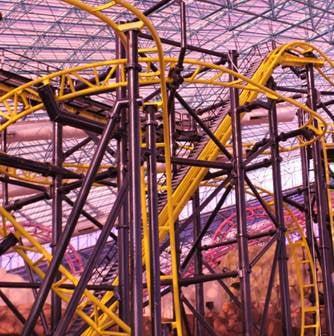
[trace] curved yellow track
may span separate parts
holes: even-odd
[[[300,301],[300,309],[301,321],[300,319],[301,336],[308,335],[313,331],[312,335],[316,336],[320,335],[320,329],[321,325],[320,316],[320,306],[316,267],[315,263],[312,257],[310,249],[303,229],[300,225],[297,217],[290,208],[288,204],[284,202],[283,207],[285,214],[285,225],[287,229],[286,236],[289,254],[292,259],[293,269],[296,274]],[[265,195],[273,198],[273,193],[260,186],[256,186],[257,190]],[[274,211],[274,200],[272,199],[265,202],[270,210]],[[313,295],[314,299],[314,303],[311,303],[309,299],[310,295]],[[247,191],[249,194],[254,195],[251,191]]]
[[[57,82],[61,83],[56,99],[60,102],[82,95],[103,92],[108,89],[127,85],[126,80],[116,83],[112,78],[112,74],[118,69],[123,72],[126,60],[116,60],[108,62],[102,62],[66,70],[35,80],[16,89],[1,97],[0,101],[7,109],[2,111],[2,116],[7,118],[6,127],[24,116],[42,108],[42,104],[33,107],[25,97],[28,91],[30,95],[37,95],[32,87],[40,83],[50,82],[58,78]],[[226,87],[233,86],[242,90],[240,97],[240,105],[250,102],[257,98],[259,94],[263,94],[272,99],[281,99],[289,102],[293,105],[302,109],[312,118],[317,119],[320,125],[324,127],[325,123],[317,114],[306,106],[290,98],[284,97],[264,86],[276,66],[283,64],[284,52],[291,49],[295,50],[299,44],[292,43],[273,52],[267,57],[251,79],[249,79],[222,66],[212,65],[195,60],[185,60],[185,66],[195,67],[193,76],[186,79],[186,83],[193,83]],[[207,170],[202,168],[192,167],[173,194],[173,219],[176,218],[197,187]],[[104,81],[91,84],[86,88],[80,91],[75,90],[74,86],[68,85],[75,80],[85,82],[84,78],[80,75],[80,71],[90,69],[94,72],[105,66],[110,67],[110,72]],[[150,72],[150,63],[155,62],[157,58],[143,58],[139,61],[147,66],[140,79],[142,85],[159,83],[159,74]],[[229,139],[231,130],[229,117],[226,117],[216,131],[216,135],[224,143]],[[210,140],[203,150],[199,159],[204,160],[215,160],[219,152],[217,147]],[[165,207],[159,216],[160,234],[162,240],[168,231],[167,208]],[[120,325],[118,321],[106,312],[102,314],[98,312],[99,317],[93,319],[106,327],[113,323]],[[298,64],[308,64],[313,59],[303,57],[301,52],[301,57],[293,61]],[[202,78],[200,69],[210,67],[212,75]],[[171,67],[176,64],[176,59],[167,58],[163,61]],[[225,79],[229,73],[239,79],[231,83]],[[87,330],[87,335],[96,332],[97,328],[90,324],[91,332]],[[320,128],[313,131],[319,136],[323,135],[324,130]],[[109,293],[101,301],[102,306],[113,293]],[[323,64],[318,59],[314,59],[314,63],[318,66]],[[66,85],[70,88],[69,92],[65,90]],[[10,107],[9,100],[15,102]],[[313,127],[309,122],[305,127]],[[103,311],[100,305],[98,311]],[[302,44],[302,51],[306,45]],[[21,109],[22,105],[26,109]],[[24,232],[24,236],[29,235]]]
[[[57,72],[47,76],[34,80],[11,91],[4,95],[0,99],[0,115],[7,121],[0,126],[0,132],[17,121],[30,114],[43,108],[43,103],[36,104],[39,100],[38,93],[32,88],[44,83],[60,83],[56,98],[59,103],[65,102],[71,99],[86,95],[96,94],[127,85],[125,78],[125,66],[126,60],[120,60],[106,61],[82,66]],[[255,79],[251,80],[239,74],[235,74],[239,79],[233,82],[228,82],[225,77],[232,71],[222,66],[214,65],[191,59],[186,59],[185,64],[194,74],[190,77],[185,79],[185,84],[196,84],[209,85],[223,87],[235,87],[250,93],[258,94],[263,93],[272,98],[284,100],[295,106],[300,108],[309,113],[311,117],[305,127],[311,128],[319,135],[323,135],[323,130],[312,128],[312,123],[313,119],[317,119],[321,126],[324,125],[322,118],[304,105],[295,100],[281,95],[276,92],[256,83]],[[140,75],[140,84],[144,86],[149,85],[153,85],[159,83],[159,74],[150,71],[150,64],[158,60],[155,58],[139,58],[144,70]],[[24,173],[21,171],[1,169],[2,173],[18,179],[22,179],[33,183],[50,184],[51,180],[43,177],[39,177],[35,174]],[[109,73],[103,81],[96,79],[95,83],[88,82],[83,76],[81,72],[96,74],[100,70],[106,67],[110,67]],[[173,68],[178,60],[174,58],[165,58],[164,62],[167,70]],[[102,123],[106,120],[101,116],[86,113],[83,114],[88,118],[97,120]],[[120,82],[116,82],[112,76],[117,70],[122,74]],[[80,82],[87,85],[89,87],[79,90],[72,84]],[[207,68],[206,76],[202,79],[201,70]],[[76,171],[82,168],[73,166]],[[74,113],[78,114],[78,111],[68,111]],[[311,141],[303,143],[308,145]],[[291,150],[296,148],[288,148]]]
[[[326,125],[316,113],[304,105],[289,98],[284,97],[269,89],[264,86],[277,66],[286,64],[290,65],[301,66],[314,63],[318,67],[323,65],[325,61],[315,58],[302,56],[313,48],[308,44],[300,42],[295,42],[283,46],[270,53],[255,73],[251,80],[224,67],[219,67],[224,73],[231,74],[243,81],[247,82],[244,87],[241,83],[237,81],[232,84],[238,87],[242,86],[243,90],[240,96],[240,105],[252,102],[258,97],[259,92],[273,99],[281,99],[287,101],[309,113],[310,119],[315,118],[319,120],[321,125],[319,129],[314,129],[311,124],[307,125],[319,136],[323,136]],[[173,208],[173,222],[176,220],[180,212],[196,190],[207,172],[207,169],[198,167],[191,167],[173,194],[172,202]],[[216,137],[224,144],[229,140],[231,133],[231,124],[230,117],[226,116],[215,132]],[[215,160],[219,154],[219,150],[213,142],[209,141],[197,159],[209,161]],[[164,238],[168,229],[168,209],[166,205],[159,215],[160,239]],[[231,86],[231,83],[227,83],[221,80],[221,75],[213,77],[210,82],[215,85],[219,82],[223,86]],[[288,61],[284,57],[291,50],[299,53],[300,57],[292,57],[288,54]],[[108,292],[103,299],[105,303],[113,294]],[[208,80],[199,80],[204,84],[210,84]],[[107,317],[103,316],[101,320],[105,321]],[[84,335],[92,335],[89,331]],[[197,76],[194,76],[190,79],[194,80]],[[213,66],[217,70],[218,66]]]
[[[157,57],[147,58],[141,58],[140,62],[146,65],[146,70],[141,73],[139,82],[143,85],[159,84],[161,88],[161,106],[163,114],[165,151],[168,200],[167,204],[159,216],[160,238],[163,239],[168,233],[174,240],[174,222],[185,205],[198,187],[207,172],[205,168],[191,167],[176,190],[172,193],[171,182],[170,142],[169,138],[166,81],[167,69],[175,66],[176,59],[165,58],[159,37],[150,21],[139,11],[125,1],[113,1],[96,8],[75,0],[62,0],[94,15],[113,28],[122,41],[126,46],[125,30],[135,27],[139,29],[148,29],[152,35],[156,45]],[[272,90],[268,89],[265,85],[276,67],[282,65],[303,66],[307,64],[314,64],[322,76],[331,83],[331,79],[320,68],[327,64],[333,68],[333,63],[320,50],[309,44],[300,41],[287,44],[275,50],[267,56],[253,77],[249,79],[224,67],[205,63],[197,60],[186,60],[184,65],[194,69],[194,75],[184,81],[190,83],[227,87],[232,86],[242,90],[240,97],[240,105],[252,102],[260,95],[264,95],[272,99],[279,99],[288,102],[304,111],[309,115],[309,121],[304,127],[314,130],[315,138],[319,138],[324,134],[326,125],[320,116],[305,105],[295,100],[283,96]],[[42,83],[48,83],[58,79],[59,87],[56,98],[59,103],[83,95],[104,92],[118,87],[128,85],[125,79],[124,66],[127,60],[113,60],[115,61],[100,62],[62,71],[36,80],[26,84],[4,95],[0,100],[1,106],[0,115],[7,121],[0,126],[1,131],[21,118],[42,108],[42,103],[34,106],[30,104],[30,96],[39,97],[33,86]],[[114,294],[110,292],[96,305],[93,297],[89,297],[96,307],[95,316],[90,317],[84,316],[84,320],[89,319],[90,329],[84,335],[101,334],[124,334],[129,333],[129,327],[122,322],[111,309],[107,309],[103,304]],[[119,6],[135,15],[139,20],[131,26],[118,25],[103,13],[113,6]],[[90,83],[81,75],[79,71],[92,69],[94,74],[98,73],[98,68],[109,67],[109,75],[101,82],[97,77],[95,83]],[[230,119],[228,115],[221,123],[215,133],[216,137],[224,144],[229,140],[231,133],[231,126]],[[219,154],[219,150],[213,142],[209,141],[200,154],[199,159],[208,161],[215,160]],[[11,222],[17,232],[30,241],[34,249],[37,243],[1,208],[1,215]],[[178,335],[182,335],[178,295],[174,294],[176,318],[173,326],[177,329]],[[176,294],[178,287],[176,262],[171,262],[174,268],[172,274],[173,286]],[[124,333],[109,332],[105,329],[114,323],[121,327]],[[123,73],[123,81],[116,83],[112,77],[115,70]],[[74,80],[87,84],[86,88],[78,91],[74,85]],[[159,69],[156,73],[151,71],[149,65],[154,62],[159,64]],[[209,68],[211,76],[202,76],[200,70],[205,67]],[[228,82],[226,75],[231,74],[239,80]],[[104,118],[87,115],[88,118],[96,118],[102,123]],[[315,118],[320,126],[315,129],[312,122]],[[45,261],[50,257],[41,252]],[[312,57],[311,52],[316,53],[319,57]],[[296,55],[289,54],[292,50]],[[83,315],[79,308],[78,314]]]

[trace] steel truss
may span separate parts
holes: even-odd
[[[39,289],[29,317],[25,320],[15,306],[0,292],[9,307],[24,325],[22,335],[32,335],[40,315],[47,335],[143,335],[145,306],[150,305],[151,331],[153,335],[192,334],[186,311],[190,311],[195,319],[195,335],[219,335],[205,317],[205,283],[218,280],[222,290],[240,310],[243,335],[263,335],[267,334],[268,314],[274,286],[278,278],[283,335],[293,335],[292,329],[288,265],[292,261],[298,281],[301,324],[301,335],[309,333],[316,335],[325,330],[329,336],[334,334],[333,276],[333,221],[330,191],[324,193],[330,183],[328,117],[334,119],[328,101],[322,102],[323,93],[318,94],[314,75],[315,71],[332,86],[330,72],[334,67],[334,63],[315,47],[305,42],[291,42],[275,49],[265,56],[253,52],[242,64],[234,50],[220,54],[220,62],[213,63],[185,58],[186,51],[196,47],[188,46],[187,40],[185,3],[180,0],[180,17],[182,36],[178,57],[165,57],[159,35],[149,19],[140,11],[126,1],[118,0],[94,8],[77,0],[63,0],[68,4],[97,17],[114,31],[117,38],[116,59],[58,71],[8,90],[0,99],[1,109],[2,152],[0,156],[3,190],[3,205],[0,209],[3,218],[1,254],[13,248],[24,260],[31,273],[41,279],[38,283],[33,279],[24,286]],[[53,125],[53,163],[45,163],[10,154],[7,147],[7,128],[40,110],[45,110]],[[66,267],[63,258],[82,214],[100,229],[97,241],[79,277],[74,276]],[[51,253],[15,219],[15,212],[42,199],[52,199],[52,249]],[[256,321],[253,309],[252,270],[273,245],[275,249],[269,279],[264,279],[265,300],[261,308],[260,320]],[[214,221],[230,195],[235,198],[236,235],[207,246],[206,239],[212,235]],[[257,108],[264,109],[269,121],[267,138],[245,144],[242,118]],[[303,179],[301,187],[290,192],[284,191],[281,170],[285,153],[300,151]],[[182,95],[180,88],[193,85],[220,88],[221,100],[201,110],[195,108]],[[86,207],[91,190],[105,186],[117,195],[103,224]],[[223,247],[233,248],[238,257],[232,269],[217,270],[205,257]],[[299,112],[299,126],[279,132],[278,107],[284,101]],[[247,213],[248,195],[255,199],[270,224],[264,230],[260,227],[251,232]],[[115,93],[114,104],[98,113],[92,109],[77,107],[82,98]],[[91,140],[96,144],[88,167],[67,166],[66,157],[79,151]],[[289,88],[287,95],[274,74],[280,66],[286,68],[304,84],[303,92]],[[65,152],[62,146],[62,128],[69,125],[88,133],[87,137]],[[37,189],[39,193],[12,203],[7,188],[14,183]],[[254,182],[249,175],[262,169],[272,171],[272,191]],[[107,14],[117,8],[127,12],[132,19],[125,23],[114,22]],[[167,322],[163,317],[162,297],[170,294],[173,315]],[[43,306],[52,291],[52,324],[48,326],[43,315]],[[188,203],[192,205],[191,215],[184,221],[179,216]],[[195,305],[186,294],[186,286],[195,285]],[[325,325],[320,325],[320,293],[323,294]],[[65,201],[72,206],[66,222],[62,223]],[[214,206],[205,222],[200,222],[207,205]],[[239,295],[233,293],[229,278],[240,285]],[[249,247],[255,243],[259,248],[255,257],[251,260]],[[169,3],[162,1],[145,13],[150,14]],[[149,48],[139,48],[141,39],[154,41]],[[77,198],[73,202],[66,194],[78,189]],[[112,165],[103,165],[107,154],[115,159]],[[186,116],[185,123],[176,118],[178,109]],[[302,192],[303,202],[297,202],[291,197]],[[306,223],[301,225],[294,211],[298,211]],[[327,113],[329,117],[316,112],[320,109]],[[38,259],[32,259],[29,252],[34,252]],[[211,56],[215,52],[200,49]],[[314,178],[310,173],[312,161]],[[12,287],[23,287],[14,283]]]

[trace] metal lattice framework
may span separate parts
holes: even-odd
[[[0,209],[3,220],[1,250],[3,254],[12,248],[39,279],[40,288],[30,314],[24,324],[22,335],[31,335],[48,295],[52,291],[52,324],[44,328],[55,335],[143,335],[143,305],[149,303],[153,335],[190,333],[184,307],[188,307],[196,319],[196,335],[216,333],[204,317],[203,283],[217,280],[240,309],[244,335],[266,333],[268,312],[275,276],[279,279],[282,333],[292,335],[287,249],[291,251],[299,289],[300,333],[319,335],[321,330],[333,335],[333,247],[331,239],[333,224],[330,182],[332,104],[334,64],[331,58],[331,34],[328,30],[334,5],[330,2],[268,2],[251,1],[218,3],[211,1],[151,2],[52,0],[41,2],[0,2],[3,7],[2,35],[5,41],[3,51],[0,108],[2,143],[0,155],[3,205]],[[239,257],[231,271],[215,272],[210,265],[205,267],[213,274],[203,274],[205,259],[201,246],[214,219],[230,195],[235,208],[237,233],[233,239],[223,238],[206,250],[231,245]],[[84,232],[88,221],[100,230],[96,242],[79,277],[69,271],[63,257],[72,239]],[[259,323],[254,322],[251,269],[274,244],[276,248]],[[271,224],[270,233],[260,227],[250,234],[246,213],[247,197],[257,200]],[[49,252],[23,225],[25,221],[52,228],[53,248]],[[302,173],[302,181],[292,182],[288,191],[282,186],[285,166],[289,168],[290,161],[296,162]],[[161,325],[161,295],[170,292],[173,317]],[[224,284],[224,279],[233,277],[239,280],[240,296],[236,297]],[[184,286],[196,285],[196,307],[182,294]],[[249,250],[252,240],[260,241],[262,247],[254,260],[250,261]],[[246,126],[241,123],[256,111],[263,113],[248,120],[260,119],[261,126]],[[325,325],[320,325],[320,293],[323,294]],[[212,208],[205,224],[200,222],[201,214],[209,204]],[[186,207],[191,211],[186,221],[178,222]],[[290,195],[303,194],[303,202],[291,200]],[[270,189],[263,180],[269,173],[272,179]],[[49,133],[38,136],[37,129],[49,129]],[[33,135],[19,127],[31,125]],[[193,235],[189,242],[187,231],[192,225]],[[288,121],[280,121],[285,107]],[[66,311],[61,312],[61,300],[67,303]],[[305,40],[292,42],[290,34]],[[292,208],[303,214],[297,217]]]

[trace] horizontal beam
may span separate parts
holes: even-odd
[[[64,168],[61,168],[48,163],[37,162],[32,160],[27,159],[10,155],[2,152],[0,152],[0,165],[24,170],[29,171],[40,174],[44,176],[50,176],[54,177],[57,176],[61,176],[64,178],[70,178],[75,179],[83,177],[81,174],[78,174]]]
[[[18,282],[4,281],[0,281],[0,288],[4,288],[23,289],[36,289],[40,288],[41,284],[42,283],[34,282]],[[115,286],[107,284],[99,285],[89,284],[85,287],[89,290],[114,290],[118,288],[118,286]],[[75,290],[76,286],[72,284],[62,284],[56,287],[67,289],[71,289]]]
[[[64,125],[68,125],[77,128],[86,130],[100,134],[102,133],[105,125],[92,120],[87,119],[81,116],[68,113],[61,110],[59,105],[55,99],[53,90],[50,85],[45,85],[38,88],[38,93],[51,120],[58,122]]]
[[[172,157],[172,162],[178,164],[182,165],[193,166],[211,168],[218,169],[222,169],[226,171],[226,174],[230,172],[232,168],[232,164],[223,162],[215,161],[210,161],[191,159],[175,157]]]

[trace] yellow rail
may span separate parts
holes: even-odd
[[[174,222],[185,205],[198,187],[208,169],[194,167],[190,169],[174,193],[171,186],[172,177],[171,173],[170,146],[168,123],[166,80],[166,67],[175,65],[177,60],[164,57],[159,37],[152,24],[143,14],[130,4],[124,1],[118,0],[112,1],[99,7],[94,7],[76,0],[62,0],[94,15],[112,27],[125,45],[126,43],[124,30],[147,28],[150,32],[157,46],[150,51],[156,51],[158,56],[150,58],[142,58],[140,62],[146,64],[146,70],[140,76],[140,85],[160,84],[162,100],[161,104],[164,126],[164,136],[167,184],[167,203],[159,216],[160,238],[170,235],[172,256],[172,273],[171,277],[173,282],[175,319],[173,326],[177,331],[178,335],[182,335],[180,311],[180,304],[178,294],[178,278],[176,264],[174,228]],[[194,75],[184,81],[190,83],[227,87],[235,87],[241,90],[240,105],[254,101],[260,93],[272,99],[279,99],[288,102],[309,114],[309,122],[303,126],[313,130],[317,138],[321,137],[325,131],[326,125],[319,115],[306,106],[293,99],[283,96],[265,86],[273,71],[279,65],[303,66],[307,64],[314,64],[322,76],[331,82],[330,78],[320,69],[326,62],[333,66],[330,60],[316,48],[304,42],[293,42],[275,50],[266,58],[251,80],[222,66],[218,66],[194,60],[186,60],[185,65],[196,67]],[[21,118],[42,108],[43,104],[31,105],[27,95],[33,95],[38,96],[33,87],[40,83],[48,83],[59,76],[59,91],[55,99],[60,102],[77,97],[106,91],[127,85],[125,79],[124,66],[127,60],[116,60],[108,62],[101,62],[64,71],[30,82],[4,95],[0,100],[3,106],[0,111],[0,115],[6,122],[0,126],[1,131]],[[96,306],[96,314],[91,318],[94,322],[104,327],[99,329],[91,324],[85,335],[100,334],[119,334],[121,333],[102,331],[114,322],[129,334],[129,328],[116,315],[111,309],[107,309],[103,303],[114,294],[110,292]],[[129,25],[118,25],[102,12],[114,6],[118,6],[134,14],[138,21]],[[80,74],[81,70],[92,69],[95,76],[98,71],[97,67],[109,66],[110,70],[105,79],[101,81],[96,75],[95,83],[90,83]],[[215,134],[222,143],[226,143],[229,139],[231,134],[231,127],[230,118],[226,117],[219,126]],[[209,141],[201,153],[198,159],[210,161],[217,158],[219,151],[213,142]],[[201,77],[201,70],[204,66],[212,71],[212,77]],[[112,76],[117,70],[122,74],[121,81],[116,83]],[[150,71],[150,66],[153,62],[159,64],[159,70],[155,72]],[[98,116],[84,114],[89,118],[93,118],[100,122],[104,122],[103,118]],[[84,89],[78,90],[74,83],[80,82],[87,85]],[[239,79],[233,82],[228,82],[226,75],[230,74]],[[312,125],[313,118],[318,121],[319,128],[315,129]],[[311,52],[316,52],[320,57],[306,57]],[[293,51],[300,56],[292,56],[288,51]],[[14,228],[19,228],[16,222]],[[8,219],[8,214],[3,215]],[[27,234],[23,231],[22,236]]]
[[[316,267],[314,262],[306,239],[302,228],[298,225],[293,228],[289,228],[287,234],[288,242],[288,246],[293,259],[293,269],[296,273],[299,291],[300,293],[301,321],[301,331],[300,335],[308,335],[310,331],[313,331],[312,335],[320,335],[320,315],[319,292],[316,274]],[[310,295],[314,295],[314,304],[309,299]]]
[[[320,312],[319,291],[317,283],[317,275],[315,262],[312,257],[310,249],[304,233],[304,229],[300,225],[297,217],[290,208],[288,204],[283,202],[285,224],[287,231],[285,235],[287,239],[287,245],[290,257],[291,257],[293,266],[291,268],[296,274],[299,291],[301,320],[300,325],[301,331],[299,336],[310,335],[310,331],[313,331],[312,335],[316,336],[320,335],[320,328],[321,324],[320,317]],[[273,197],[273,193],[260,186],[255,186],[260,193]],[[274,200],[266,201],[265,202],[269,209],[274,210]],[[310,294],[314,297],[314,303],[309,300]],[[248,194],[254,195],[251,191],[247,190]]]
[[[330,163],[328,159],[328,152],[329,148],[334,150],[334,143],[327,143],[325,139],[322,139],[321,143],[322,145],[323,158],[325,173],[325,177],[327,188],[328,210],[330,227],[332,236],[332,243],[334,247],[334,206],[332,198],[333,194],[333,187],[331,184]]]
[[[45,274],[41,267],[45,263],[49,264],[52,258],[52,256],[32,235],[25,230],[23,226],[18,223],[15,218],[2,207],[0,207],[0,214],[2,218],[2,226],[0,229],[0,235],[5,236],[11,231],[19,241],[24,241],[21,245],[16,246],[15,250],[31,268],[36,275],[43,279]],[[76,314],[82,318],[98,335],[129,335],[130,329],[117,315],[117,314],[108,309],[102,302],[89,291],[85,290],[80,304],[76,310]],[[65,267],[60,266],[59,271],[62,277],[59,281],[52,286],[52,291],[56,293],[64,302],[69,302],[73,291],[71,290],[61,288],[61,285],[65,283],[70,283],[76,286],[78,283],[78,279],[71,274]],[[104,333],[105,327],[96,316],[93,317],[83,311],[87,305],[93,305],[94,311],[98,314],[104,313],[118,325],[122,330],[122,332],[114,333]],[[31,259],[30,253],[34,253],[34,260]]]
[[[269,54],[251,79],[249,79],[226,68],[221,66],[209,65],[216,70],[222,71],[221,76],[217,76],[217,72],[213,78],[198,79],[198,83],[215,85],[219,85],[225,87],[234,86],[243,89],[240,98],[240,105],[248,103],[256,99],[259,93],[261,93],[273,99],[281,99],[287,101],[303,110],[309,114],[309,122],[306,126],[311,128],[317,136],[315,138],[322,137],[326,128],[326,124],[319,115],[303,104],[286,97],[280,95],[274,91],[269,89],[264,86],[277,65],[284,64],[284,57],[285,53],[291,50],[298,51],[301,55],[300,59],[295,58],[295,63],[299,66],[311,63],[312,58],[305,59],[302,55],[310,50],[311,46],[302,42],[294,42],[281,47]],[[207,172],[207,168],[191,167],[173,194],[173,221],[175,221],[185,205],[197,189]],[[229,139],[231,134],[231,126],[230,117],[226,116],[214,134],[222,143],[226,143]],[[213,142],[209,141],[200,154],[198,159],[209,161],[215,160],[219,154],[219,150]],[[168,209],[166,205],[159,215],[160,240],[164,240],[168,227],[167,221],[168,215]],[[231,74],[240,80],[231,83],[221,79],[224,74]],[[320,122],[319,129],[314,129],[311,125],[314,117]],[[201,66],[207,63],[190,60],[192,61],[187,60],[186,63],[195,64]],[[314,57],[314,64],[317,66],[323,65],[324,62]],[[106,301],[114,294],[108,292],[103,299]],[[194,75],[190,80],[195,81],[197,77]],[[288,62],[293,62],[290,57]]]
[[[7,93],[0,98],[0,115],[5,121],[0,127],[0,132],[17,121],[30,114],[43,108],[43,103],[35,103],[40,101],[38,94],[33,88],[44,83],[59,83],[56,99],[59,103],[82,96],[96,94],[117,88],[126,86],[127,82],[125,78],[125,69],[126,59],[104,61],[63,70],[37,79],[21,86]],[[260,93],[263,93],[269,97],[286,101],[310,114],[309,121],[303,126],[311,129],[320,135],[325,131],[321,129],[313,129],[312,123],[313,119],[317,119],[321,127],[324,123],[321,117],[304,105],[295,100],[281,95],[261,85],[257,82],[259,75],[257,71],[252,81],[240,74],[235,74],[225,67],[206,63],[198,60],[186,59],[184,64],[193,72],[193,76],[185,79],[185,84],[199,84],[224,87],[235,87],[243,90],[243,96],[248,96],[246,102],[248,102]],[[153,85],[159,83],[159,75],[155,72],[151,72],[151,64],[157,62],[158,58],[140,58],[140,62],[143,67],[143,71],[140,75],[140,86]],[[6,174],[10,173],[12,177],[39,184],[50,184],[47,179],[27,172],[10,170],[2,169],[1,173]],[[87,83],[82,73],[90,73],[94,75],[106,67],[110,68],[104,80],[100,80],[95,75],[96,81]],[[105,123],[105,118],[91,113],[84,112],[84,116],[90,119],[93,119],[101,123]],[[173,58],[165,58],[164,63],[167,70],[171,69],[176,65],[177,59]],[[228,82],[226,76],[231,73],[239,79],[233,82]],[[121,75],[121,79],[118,83],[113,76],[117,70]],[[296,146],[287,149],[292,150],[300,146],[309,144],[313,140],[301,143]],[[86,84],[86,87],[74,86],[73,82]],[[201,72],[203,68],[207,69],[205,78],[202,77]],[[75,109],[68,112],[77,113]],[[167,139],[163,144],[166,148]],[[316,65],[320,61],[315,59]],[[263,76],[266,81],[268,76]],[[29,93],[29,99],[26,98]]]
[[[128,84],[123,80],[116,83],[112,75],[117,69],[124,74],[124,66],[127,60],[112,60],[114,61],[101,62],[61,71],[36,80],[21,86],[1,97],[2,108],[0,115],[7,121],[0,127],[3,129],[25,116],[42,108],[42,103],[33,107],[26,98],[26,93],[37,95],[37,93],[31,88],[39,83],[46,83],[56,79],[60,85],[56,99],[60,102],[83,95],[101,92]],[[290,98],[281,95],[274,91],[269,89],[264,86],[271,75],[275,67],[284,63],[284,54],[290,50],[299,50],[301,57],[294,60],[297,65],[309,64],[312,59],[317,67],[325,63],[317,58],[306,58],[301,55],[313,47],[301,42],[294,42],[277,49],[267,57],[251,79],[247,78],[224,67],[210,64],[196,60],[186,60],[184,64],[194,68],[194,76],[186,79],[186,83],[193,83],[226,87],[233,86],[242,90],[240,97],[240,105],[253,101],[261,93],[272,99],[278,99],[286,101],[308,113],[309,120],[318,119],[319,129],[313,129],[317,137],[321,137],[325,129],[325,124],[321,117],[305,105]],[[169,233],[173,237],[174,221],[199,185],[207,171],[205,168],[192,167],[184,178],[159,216],[160,236],[162,240]],[[97,80],[85,88],[78,91],[73,84],[74,80],[85,83],[84,78],[80,75],[80,71],[91,69],[95,74],[100,67],[109,66],[110,70],[106,78],[102,81]],[[140,85],[157,84],[162,76],[150,70],[150,63],[158,61],[158,58],[141,58],[140,62],[146,65],[146,69],[140,77]],[[226,117],[219,126],[215,134],[224,144],[231,137],[230,118]],[[218,147],[210,140],[199,156],[199,160],[215,160],[219,153]],[[99,321],[106,327],[113,323],[120,324],[105,311],[104,315],[99,313],[99,318],[94,317],[95,321]],[[164,58],[164,70],[168,64],[170,68],[176,63],[176,59]],[[204,67],[209,68],[211,72],[203,78],[200,70]],[[229,73],[239,79],[229,83],[226,78]],[[101,302],[106,302],[114,293],[108,292]],[[172,275],[173,283],[177,280],[174,275],[178,270],[173,270]],[[163,140],[168,144],[170,139],[168,137]],[[166,168],[170,167],[170,162],[166,161]],[[312,127],[310,122],[303,127]],[[166,156],[168,159],[169,155],[167,150]],[[15,103],[9,105],[9,101]],[[289,62],[293,61],[290,56]],[[87,335],[91,334],[88,329]],[[178,329],[177,324],[173,326]]]

